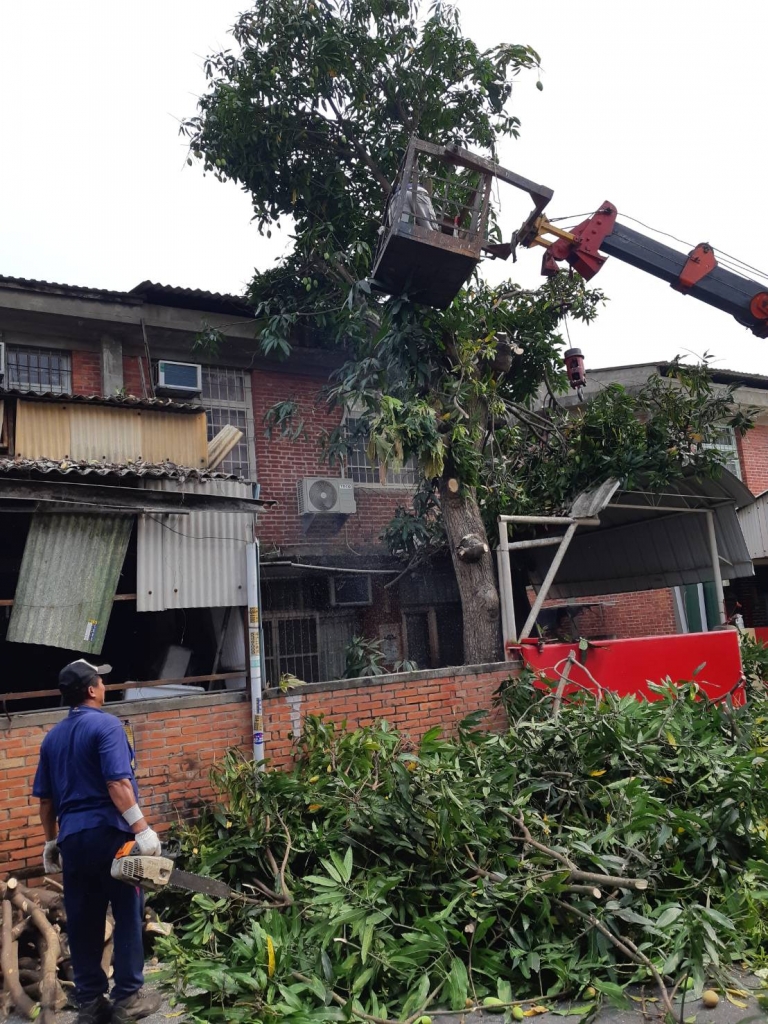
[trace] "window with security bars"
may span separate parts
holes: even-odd
[[[255,464],[253,448],[253,428],[249,377],[245,371],[229,368],[202,366],[202,402],[207,414],[207,429],[209,442],[224,426],[231,425],[243,432],[243,437],[217,468],[221,472],[231,473],[249,479],[255,479]]]
[[[348,416],[346,420],[347,430],[351,439],[347,457],[347,465],[350,478],[356,483],[365,484],[382,484],[379,459],[370,460],[366,451],[368,442],[365,433],[361,431],[361,421],[357,418]],[[399,470],[388,469],[386,475],[386,484],[391,485],[412,486],[417,484],[419,479],[418,465],[414,458],[409,458]]]
[[[320,675],[320,654],[318,644],[317,618],[313,616],[293,616],[263,619],[264,655],[264,664],[266,680],[269,686],[278,686],[282,674],[290,674],[305,682],[319,681]]]
[[[742,474],[735,432],[733,428],[729,426],[724,426],[719,429],[714,441],[703,445],[703,447],[717,450],[723,453],[725,457],[724,467],[739,479],[742,480]]]
[[[65,351],[40,348],[8,346],[6,350],[5,385],[9,389],[40,393],[70,394],[72,385],[71,354]]]

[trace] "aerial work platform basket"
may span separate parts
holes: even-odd
[[[388,200],[371,277],[371,286],[390,294],[408,294],[411,299],[438,308],[446,308],[469,278],[485,252],[492,257],[506,258],[511,250],[510,245],[494,244],[489,238],[492,181],[494,177],[527,191],[534,200],[536,211],[542,212],[553,192],[457,146],[439,146],[413,137],[410,142],[403,163]]]

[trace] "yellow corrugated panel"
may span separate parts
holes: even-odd
[[[120,409],[104,406],[71,406],[71,457],[77,460],[119,462],[135,461],[146,457],[142,449],[142,430],[139,410]]]
[[[54,460],[64,458],[70,455],[70,417],[73,410],[69,404],[48,403],[21,400],[16,404],[15,454],[20,457],[30,459],[46,458]]]
[[[143,410],[140,414],[143,448],[142,455],[145,460],[152,462],[170,461],[178,465],[196,468],[207,466],[207,447],[206,416],[204,410],[196,414],[170,414]]]

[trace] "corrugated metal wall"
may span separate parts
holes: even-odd
[[[117,462],[138,461],[158,462],[167,461],[193,469],[207,466],[206,414],[203,410],[198,413],[165,413],[135,409],[126,409],[103,406],[86,406],[55,402],[47,403],[21,400],[17,404],[15,451],[21,457],[31,459],[41,458]]]
[[[62,459],[71,454],[69,409],[66,405],[55,403],[43,403],[19,401],[16,408],[15,455],[31,459],[39,458]]]
[[[140,412],[142,431],[143,458],[150,462],[170,461],[179,465],[198,468],[207,466],[207,437],[206,414],[202,412],[195,414],[169,414],[144,410]]]
[[[116,410],[105,406],[80,407],[69,407],[70,439],[70,456],[75,460],[102,461],[122,463],[143,459],[142,421],[137,410]]]
[[[194,512],[187,515],[140,515],[138,528],[137,611],[155,611],[177,608],[241,606],[247,604],[245,544],[252,539],[252,514],[246,513]],[[143,481],[145,487],[162,490],[182,490],[202,493],[244,497],[251,496],[251,486],[236,481],[220,480],[182,482],[164,479]]]
[[[101,653],[117,586],[133,524],[132,516],[37,514],[33,516],[26,543],[7,636],[9,642],[38,644],[96,654]]]
[[[739,510],[738,517],[750,555],[751,559],[768,559],[768,496],[764,495],[758,498],[754,503]]]

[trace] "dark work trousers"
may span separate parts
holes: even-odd
[[[66,837],[60,844],[63,868],[64,902],[76,993],[80,1006],[108,992],[108,979],[101,966],[107,909],[110,903],[115,922],[114,933],[114,984],[112,995],[113,1000],[123,999],[142,988],[144,959],[142,934],[143,896],[138,888],[113,879],[109,871],[114,855],[129,837],[126,833],[110,828],[96,828],[78,832]]]

